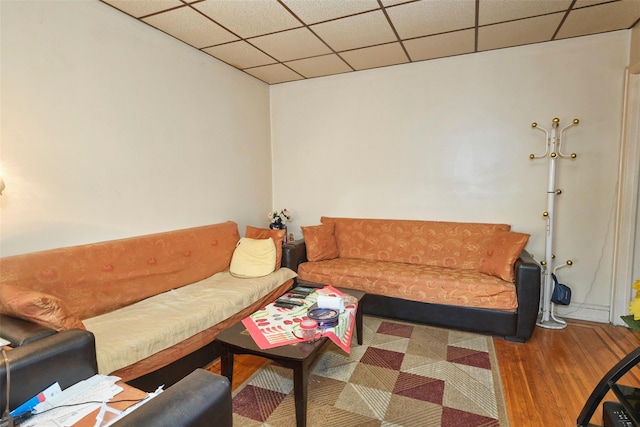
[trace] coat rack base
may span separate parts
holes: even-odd
[[[547,320],[543,320],[543,313],[540,313],[537,320],[536,324],[537,326],[549,329],[564,329],[567,325],[565,321],[561,319],[557,318],[553,316]]]

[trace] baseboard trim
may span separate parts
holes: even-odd
[[[584,303],[580,304],[576,303],[568,306],[563,306],[555,305],[555,314],[561,318],[581,320],[592,321],[602,323],[609,323],[610,307],[601,305],[589,304]]]

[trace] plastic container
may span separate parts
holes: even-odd
[[[302,339],[307,342],[313,342],[316,336],[318,323],[312,319],[306,319],[300,322],[300,327]]]

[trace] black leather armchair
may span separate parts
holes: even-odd
[[[197,369],[153,399],[114,424],[114,427],[206,427],[217,426],[232,427],[232,407],[231,388],[227,378],[203,369]]]
[[[56,333],[56,330],[27,321],[6,315],[0,314],[0,336],[10,341],[12,347],[18,347],[41,339]]]
[[[97,365],[95,349],[95,338],[91,332],[77,329],[62,332],[58,332],[19,320],[0,316],[0,335],[11,341],[13,348],[5,352],[9,363],[10,375],[9,407],[12,410],[57,381],[63,389],[97,374]],[[232,426],[231,387],[227,378],[202,369],[198,369],[113,425],[120,427],[156,427],[173,426],[177,427]],[[7,398],[7,377],[5,359],[0,356],[0,415],[6,406]]]
[[[9,405],[11,411],[57,381],[62,389],[66,388],[97,373],[97,367],[94,336],[90,332],[78,329],[53,334],[39,340],[6,351],[6,355],[9,362],[10,376]],[[0,357],[0,408],[5,409],[7,400],[7,386],[6,365]]]

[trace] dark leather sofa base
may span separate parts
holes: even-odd
[[[163,385],[167,388],[175,384],[193,371],[198,368],[203,368],[207,366],[220,356],[219,344],[215,341],[179,359],[162,368],[137,378],[127,381],[127,384],[139,389],[150,393],[155,391],[159,386]]]
[[[512,341],[525,342],[523,338],[516,336],[517,328],[517,314],[508,312],[501,313],[494,310],[446,305],[433,304],[371,294],[366,294],[362,301],[362,307],[364,314],[380,317],[395,319],[446,328],[500,336]]]
[[[231,387],[227,378],[202,369],[197,369],[167,390],[135,410],[124,418],[113,424],[114,427],[218,427],[232,427],[232,408]]]

